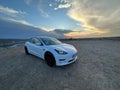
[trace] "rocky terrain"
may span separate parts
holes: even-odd
[[[78,52],[78,59],[75,63],[68,65],[60,67],[54,66],[56,67],[50,67],[46,65],[45,61],[40,59],[40,58],[30,55],[26,55],[24,51],[24,46],[22,45],[14,47],[1,47],[0,50],[0,90],[119,90],[120,88],[120,40],[101,40],[103,39],[98,40],[94,39],[93,40],[89,40],[85,39],[87,40],[67,40],[62,42],[73,44],[77,48]]]

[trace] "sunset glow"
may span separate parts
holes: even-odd
[[[10,2],[7,0],[0,0],[0,19],[4,20],[9,23],[9,22],[13,22],[21,24],[25,26],[29,26],[34,28],[41,29],[50,33],[54,33],[54,35],[59,36],[59,35],[76,38],[87,37],[96,37],[115,36],[120,36],[120,17],[119,19],[120,13],[120,4],[119,6],[120,0],[74,0],[28,0],[21,0],[19,1],[15,0],[11,0]],[[56,29],[60,29],[62,30],[61,32],[63,33],[55,32],[53,31]],[[8,31],[11,30],[10,27]],[[2,22],[2,21],[0,22],[1,24]]]

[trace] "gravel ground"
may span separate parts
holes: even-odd
[[[52,68],[46,65],[45,61],[40,59],[40,58],[30,55],[26,55],[24,52],[24,47],[22,46],[15,47],[9,48],[0,48],[0,90],[120,90],[120,41],[110,40],[73,40],[69,41],[64,41],[64,42],[72,44],[77,48],[78,52],[78,59],[75,63],[68,65],[60,67],[54,67]]]

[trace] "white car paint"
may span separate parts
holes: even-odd
[[[38,45],[34,44],[29,41],[26,42],[25,45],[27,48],[29,53],[39,57],[43,59],[44,60],[45,59],[44,56],[47,51],[51,52],[53,55],[55,59],[57,67],[58,66],[60,66],[69,64],[75,62],[77,59],[77,51],[74,46],[69,44],[61,43],[57,45],[45,45],[45,43],[40,39],[41,37],[33,37],[35,38],[39,38],[40,42],[41,43],[44,45]],[[61,52],[61,50],[67,52],[67,54],[60,54],[56,52],[56,50],[60,50]],[[50,37],[42,36],[43,39],[44,38],[52,38]]]

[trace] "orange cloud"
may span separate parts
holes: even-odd
[[[120,35],[120,27],[119,29],[120,23],[120,18],[119,20],[118,15],[120,15],[120,8],[118,4],[117,3],[113,6],[115,7],[112,7],[110,6],[114,4],[112,3],[116,1],[111,2],[110,1],[108,6],[108,2],[104,1],[96,1],[92,2],[89,0],[70,0],[72,5],[72,6],[68,11],[67,15],[72,19],[78,22],[79,23],[80,23],[80,25],[73,30],[76,31],[80,31],[78,32],[72,32],[65,34],[65,36],[74,37],[72,36],[79,37],[86,37],[84,36],[89,37],[87,36],[92,37],[99,35],[98,36],[98,37],[100,36],[104,36],[111,35],[112,37],[113,33],[115,35]],[[82,31],[81,32],[81,28],[82,26]],[[120,2],[119,0],[118,2]],[[114,13],[113,11],[114,9]],[[81,22],[82,24],[81,26]]]
[[[87,31],[75,31],[64,34],[64,36],[66,36],[72,38],[80,38],[93,37],[98,37],[102,36],[107,33],[108,33],[107,29],[106,32],[102,32],[98,30],[99,31],[95,31],[87,30],[89,31],[85,30]]]

